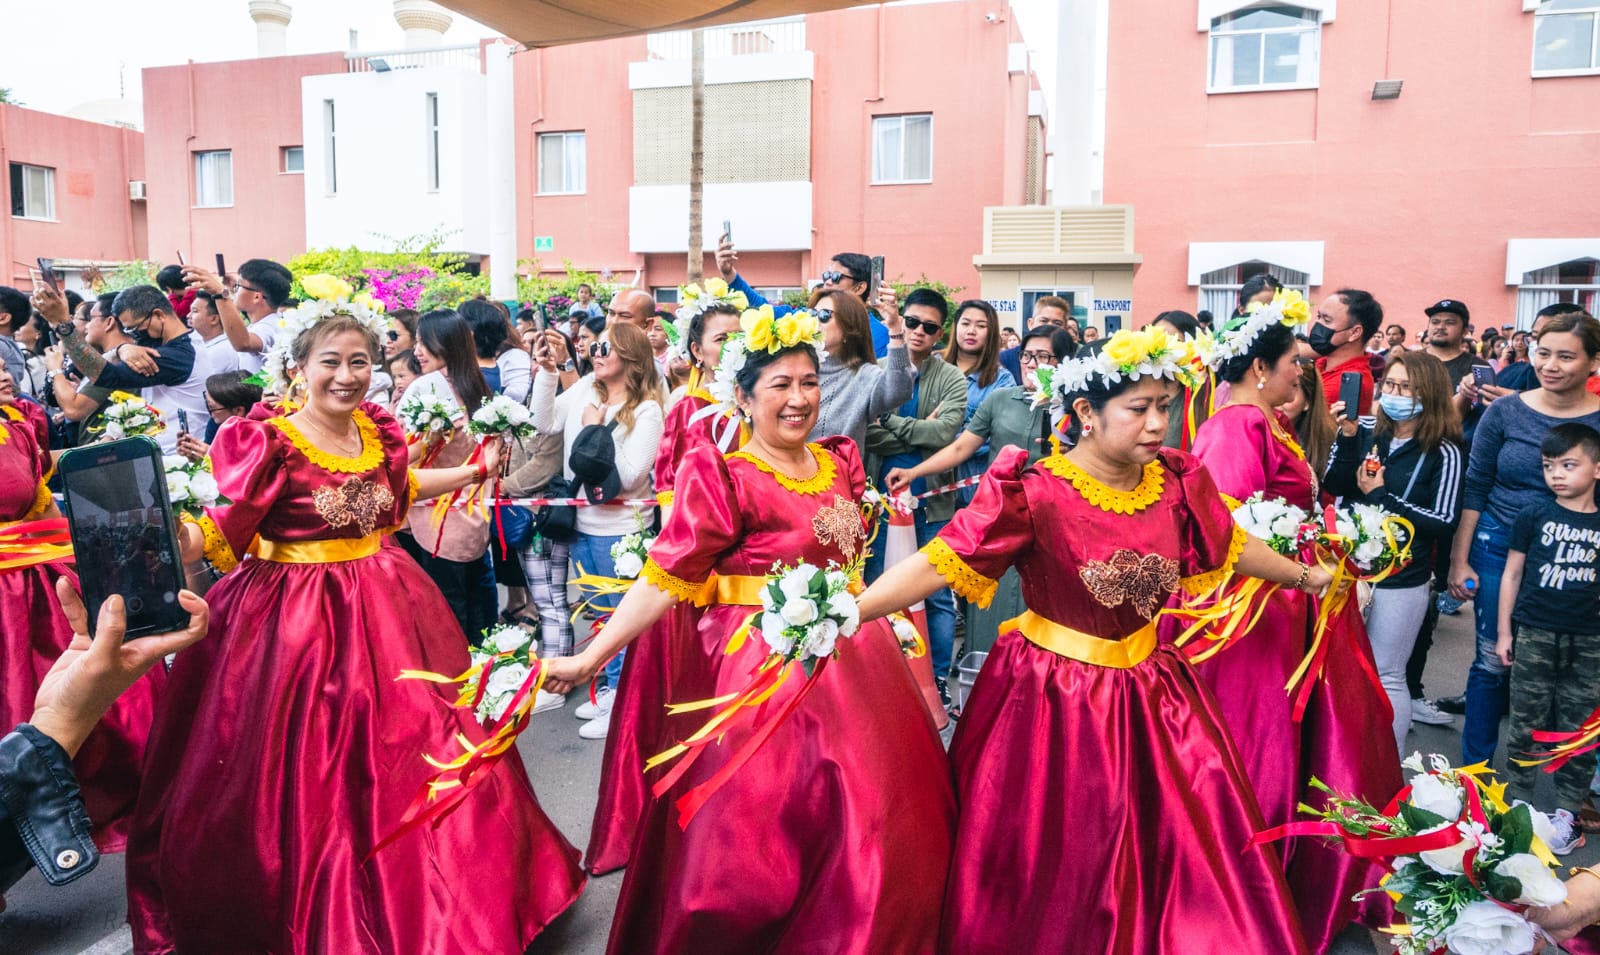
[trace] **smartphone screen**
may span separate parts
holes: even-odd
[[[134,437],[67,451],[60,460],[65,505],[85,604],[91,625],[98,620],[100,607],[110,595],[119,594],[124,598],[127,620],[126,638],[183,629],[189,618],[176,599],[184,581],[174,521],[158,446],[146,437]]]
[[[1341,374],[1339,393],[1339,400],[1344,402],[1344,408],[1343,417],[1347,420],[1355,420],[1359,417],[1362,376],[1358,373],[1346,372]]]
[[[885,272],[885,260],[883,256],[873,256],[871,260],[871,276],[866,298],[869,302],[875,299],[878,290],[884,282]]]
[[[731,227],[731,220],[723,220],[723,232],[722,236],[723,240],[731,244],[732,240]]]
[[[53,267],[53,259],[39,257],[36,261],[41,275],[41,279],[48,288],[55,292],[61,291]]]
[[[226,275],[225,260],[222,253],[215,253],[216,274],[219,280],[226,282]]]

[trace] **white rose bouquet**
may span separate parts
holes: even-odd
[[[230,503],[220,492],[212,472],[210,458],[196,462],[179,455],[163,455],[163,464],[169,499],[173,506],[197,519],[202,516],[204,508]]]
[[[533,671],[537,648],[533,636],[520,627],[512,625],[498,625],[484,631],[481,645],[471,651],[471,662],[478,671],[475,678],[467,681],[462,688],[462,699],[473,704],[476,717],[486,726],[493,725],[500,720]]]
[[[484,402],[468,421],[468,431],[480,438],[480,451],[474,454],[474,460],[480,455],[483,444],[492,440],[500,440],[503,452],[509,452],[511,440],[520,441],[535,434],[531,418],[531,413],[527,407],[503,395],[497,395]],[[509,471],[511,462],[509,453],[503,453],[500,460],[500,476],[505,476]]]
[[[431,394],[409,394],[404,397],[396,410],[396,414],[408,436],[408,443],[424,442],[426,451],[417,467],[427,467],[442,449],[455,425],[455,419],[459,412],[439,396]]]
[[[1335,512],[1336,542],[1358,577],[1365,579],[1394,572],[1410,561],[1411,523],[1381,508],[1361,503],[1354,503]]]
[[[1401,765],[1412,774],[1408,785],[1382,811],[1360,800],[1336,794],[1315,778],[1311,784],[1329,795],[1326,810],[1301,809],[1320,818],[1320,822],[1292,824],[1257,836],[1257,842],[1284,835],[1319,834],[1337,837],[1354,856],[1387,861],[1392,873],[1369,893],[1388,892],[1406,921],[1394,942],[1401,955],[1429,955],[1443,950],[1461,955],[1527,955],[1542,932],[1523,916],[1527,907],[1557,905],[1566,899],[1566,887],[1552,871],[1557,862],[1547,846],[1548,819],[1525,803],[1506,804],[1503,784],[1491,783],[1493,772],[1483,767],[1453,768],[1443,756],[1415,753]]]
[[[160,411],[146,403],[140,396],[125,391],[116,391],[111,394],[107,405],[103,412],[102,428],[104,439],[111,440],[139,436],[153,436],[164,431],[166,426]]]
[[[1304,544],[1317,538],[1317,527],[1311,523],[1307,512],[1281,498],[1266,499],[1260,491],[1239,505],[1233,512],[1234,521],[1246,532],[1267,544],[1279,553],[1288,556],[1295,556]]]
[[[773,654],[784,662],[799,661],[810,674],[815,659],[833,655],[837,639],[852,636],[859,627],[859,611],[854,597],[849,591],[849,579],[844,570],[832,563],[826,569],[802,562],[791,567],[779,565],[769,577],[769,583],[761,591],[762,611],[759,621],[760,632]]]
[[[655,540],[655,536],[641,530],[624,536],[610,547],[610,554],[613,560],[615,575],[619,578],[629,580],[636,579],[642,571],[647,558],[649,549]]]

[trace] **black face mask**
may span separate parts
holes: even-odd
[[[1339,333],[1322,324],[1315,324],[1308,333],[1308,341],[1312,349],[1319,355],[1325,357],[1336,351],[1339,346],[1334,344],[1331,340],[1334,335]]]

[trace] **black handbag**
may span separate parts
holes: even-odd
[[[577,535],[576,526],[577,508],[571,505],[543,505],[534,513],[532,527],[534,534],[557,543],[569,543],[575,540]],[[558,473],[548,484],[542,496],[550,498],[571,498],[575,496],[575,489],[567,478]]]

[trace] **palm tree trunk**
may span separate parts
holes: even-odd
[[[704,77],[705,43],[703,30],[697,29],[692,32],[691,89],[691,133],[689,181],[689,230],[687,256],[687,282],[697,283],[701,280],[704,262],[703,239],[704,111]]]

